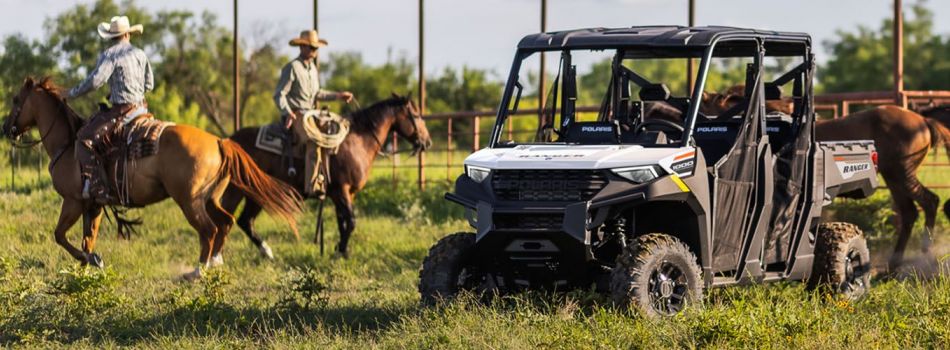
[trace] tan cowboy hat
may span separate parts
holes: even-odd
[[[307,30],[302,32],[301,32],[299,37],[292,39],[289,43],[289,45],[294,46],[308,46],[316,48],[327,46],[328,42],[324,39],[320,39],[317,30]]]
[[[128,17],[124,16],[116,16],[111,18],[110,23],[100,23],[97,29],[100,36],[104,39],[112,39],[123,35],[127,33],[142,33],[144,29],[143,25],[139,24],[131,26]]]

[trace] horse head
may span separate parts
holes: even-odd
[[[426,150],[432,146],[432,140],[421,115],[418,109],[410,96],[399,96],[393,92],[391,100],[398,103],[400,107],[394,109],[395,115],[395,119],[394,126],[397,133],[414,144],[413,155]]]
[[[13,97],[11,111],[5,119],[0,132],[12,140],[16,141],[23,134],[29,131],[29,129],[36,125],[36,104],[33,92],[36,91],[39,85],[32,77],[27,77],[19,92]]]

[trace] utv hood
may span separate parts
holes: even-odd
[[[465,164],[492,169],[604,169],[658,164],[667,169],[675,157],[682,156],[694,151],[691,147],[678,148],[647,148],[637,145],[520,145],[512,148],[486,148],[472,154],[465,159]]]

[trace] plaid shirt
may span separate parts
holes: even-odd
[[[121,42],[112,46],[100,54],[96,66],[86,79],[77,86],[69,90],[68,97],[73,98],[81,96],[102,86],[108,81],[110,89],[110,103],[114,105],[138,103],[144,102],[144,93],[155,88],[151,66],[144,51],[133,46],[128,42]]]
[[[288,115],[291,111],[310,110],[316,108],[316,101],[331,101],[338,98],[339,93],[320,89],[319,75],[315,62],[302,60],[298,57],[286,65],[282,69],[279,81],[274,96],[274,101],[282,115]]]

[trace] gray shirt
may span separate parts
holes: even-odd
[[[68,92],[68,98],[76,98],[100,87],[108,81],[110,89],[110,104],[127,104],[144,102],[144,93],[153,90],[154,84],[152,69],[145,52],[133,46],[128,41],[122,41],[112,46],[100,54],[95,67],[85,80]]]
[[[329,101],[337,99],[339,95],[337,92],[322,90],[320,86],[318,69],[312,60],[303,60],[298,57],[283,67],[274,95],[274,101],[280,111],[281,115],[287,115],[292,111],[315,109],[317,101]]]

